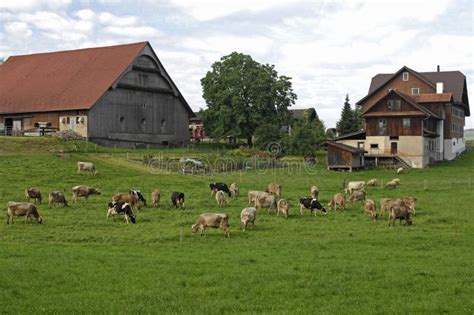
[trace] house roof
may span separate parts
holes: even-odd
[[[417,72],[405,66],[395,73],[378,74],[372,78],[368,93],[367,95],[355,104],[359,104],[369,97],[385,85],[391,80],[402,72],[406,71],[410,72],[428,84],[435,88],[437,82],[443,82],[443,90],[452,93],[454,102],[464,105],[469,116],[470,113],[468,100],[466,95],[466,103],[463,99],[463,96],[466,85],[466,77],[459,71],[422,72]]]
[[[349,139],[356,140],[361,140],[365,139],[366,135],[366,131],[364,130],[359,130],[361,131],[356,131],[354,132],[345,134],[335,138],[333,140],[337,141],[338,140],[351,140]]]
[[[46,112],[52,111],[90,109],[97,101],[127,69],[128,67],[145,47],[149,45],[147,41],[130,44],[45,53],[11,56],[0,68],[0,113]],[[191,109],[183,98],[186,109],[192,113]]]
[[[314,111],[314,108],[307,108],[303,109],[289,109],[289,111],[293,118],[296,119],[300,120],[305,118],[305,112],[308,110],[313,109]]]
[[[416,96],[412,96],[413,99],[418,103],[429,103],[444,102],[448,102],[452,101],[453,98],[452,93],[442,93],[438,94],[434,93],[428,93],[426,94],[421,94]]]
[[[362,149],[359,149],[355,147],[350,146],[345,144],[339,143],[332,141],[328,141],[327,140],[326,145],[336,147],[343,150],[348,151],[352,153],[362,153],[366,152]]]

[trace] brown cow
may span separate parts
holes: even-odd
[[[160,199],[161,198],[160,191],[157,189],[151,193],[151,198],[153,206],[154,207],[159,207]]]
[[[231,193],[234,197],[238,197],[240,194],[240,189],[238,183],[234,182],[230,185],[230,191]]]
[[[192,234],[195,234],[199,230],[202,237],[205,233],[207,227],[216,228],[220,228],[223,230],[225,238],[230,236],[229,226],[228,222],[229,218],[228,214],[224,213],[225,214],[215,213],[204,213],[199,216],[196,223],[192,225],[191,230],[192,228]]]
[[[330,209],[334,208],[334,210],[337,210],[337,206],[341,206],[344,211],[346,202],[344,194],[340,193],[336,193],[328,204],[328,208]]]
[[[72,199],[74,204],[76,202],[78,197],[84,197],[87,203],[87,201],[89,196],[92,195],[99,195],[102,193],[98,189],[84,185],[80,185],[72,188]]]
[[[30,217],[33,217],[37,222],[41,224],[42,222],[42,218],[39,213],[35,205],[31,203],[30,203],[7,202],[7,224],[13,223],[13,216],[25,216],[25,222],[27,222]]]
[[[266,195],[268,196],[257,196],[256,199],[255,204],[255,208],[258,210],[262,208],[268,208],[268,213],[270,213],[274,208],[276,211],[277,207],[275,196],[269,195],[271,196]]]
[[[25,190],[25,195],[27,199],[28,202],[30,202],[30,199],[34,199],[34,203],[38,202],[40,205],[42,202],[42,197],[39,188],[31,187],[26,189]]]
[[[377,179],[372,179],[368,181],[367,180],[366,186],[376,186],[378,182]]]
[[[63,207],[67,207],[68,205],[68,203],[63,192],[59,191],[54,191],[50,193],[48,199],[49,206],[51,209],[52,205],[55,205],[59,203],[63,205]]]
[[[258,196],[272,196],[272,195],[266,192],[258,191],[254,191],[252,190],[248,192],[248,204],[250,205],[255,204],[256,198]]]
[[[95,176],[97,173],[96,168],[94,164],[90,162],[79,162],[81,161],[77,162],[77,171],[78,175],[81,171],[89,171],[91,174]]]
[[[409,213],[408,209],[402,200],[399,200],[399,202],[395,202],[390,205],[389,216],[389,227],[390,225],[394,226],[395,224],[395,220],[398,219],[400,220],[400,224],[401,226],[403,220],[405,221],[405,225],[410,225],[412,224],[412,220]]]
[[[280,212],[284,215],[286,219],[288,218],[289,210],[289,204],[288,200],[284,199],[280,199],[277,204],[277,216],[279,216]]]
[[[244,232],[250,222],[251,226],[252,224],[252,229],[254,226],[257,213],[256,209],[253,207],[247,207],[242,210],[240,215],[241,225]]]
[[[370,215],[373,220],[376,220],[378,217],[378,215],[376,211],[376,205],[374,201],[370,199],[367,199],[364,206],[365,210],[365,213]]]
[[[348,201],[352,203],[352,202],[363,201],[365,200],[365,190],[356,190],[355,192],[354,190],[350,196]]]
[[[132,194],[130,193],[119,193],[112,196],[112,202],[119,203],[119,202],[124,203],[128,203],[132,208],[139,209],[140,207],[138,199]]]
[[[278,184],[274,183],[270,183],[272,184],[268,184],[266,189],[265,192],[276,195],[280,197],[281,195],[282,186]]]
[[[220,207],[224,207],[227,201],[225,195],[223,191],[217,191],[215,197],[217,204]]]
[[[407,207],[410,212],[414,215],[416,214],[416,208],[417,198],[413,197],[404,197],[402,198],[401,198]]]

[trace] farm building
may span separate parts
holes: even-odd
[[[357,103],[361,108],[365,126],[365,131],[339,137],[336,142],[363,149],[368,152],[365,157],[366,163],[375,164],[400,164],[407,167],[422,168],[436,161],[453,159],[465,150],[465,142],[463,129],[465,124],[465,117],[470,115],[466,78],[460,71],[441,71],[431,72],[417,72],[407,67],[403,67],[394,74],[379,74],[372,78],[368,94]]]
[[[329,170],[347,170],[352,172],[352,170],[363,168],[365,167],[364,154],[364,150],[340,143],[332,141],[326,141],[327,151],[327,166]]]
[[[9,135],[15,134],[38,135],[44,130],[51,130],[55,131],[72,130],[96,143],[132,147],[139,145],[159,146],[164,145],[180,146],[189,143],[189,119],[195,115],[169,75],[166,71],[148,42],[140,42],[131,44],[27,55],[13,56],[0,66],[0,132]]]

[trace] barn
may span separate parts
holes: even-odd
[[[0,133],[8,135],[40,135],[45,131],[55,131],[72,130],[84,137],[98,144],[128,147],[146,146],[182,146],[189,143],[189,119],[195,115],[160,61],[148,41],[130,44],[25,55],[11,56],[0,67]]]
[[[329,170],[347,170],[351,172],[356,169],[364,168],[365,166],[364,154],[365,152],[364,150],[340,143],[332,141],[328,141],[324,144],[327,146],[327,166]]]

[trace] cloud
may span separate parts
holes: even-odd
[[[12,22],[4,25],[5,33],[6,31],[7,36],[12,37],[16,39],[20,39],[23,40],[28,38],[32,36],[33,33],[26,23],[20,22]]]
[[[57,9],[67,7],[71,2],[71,0],[49,0],[45,1],[39,0],[2,0],[0,3],[0,10],[5,9],[3,10],[16,11],[32,11],[40,9]]]

